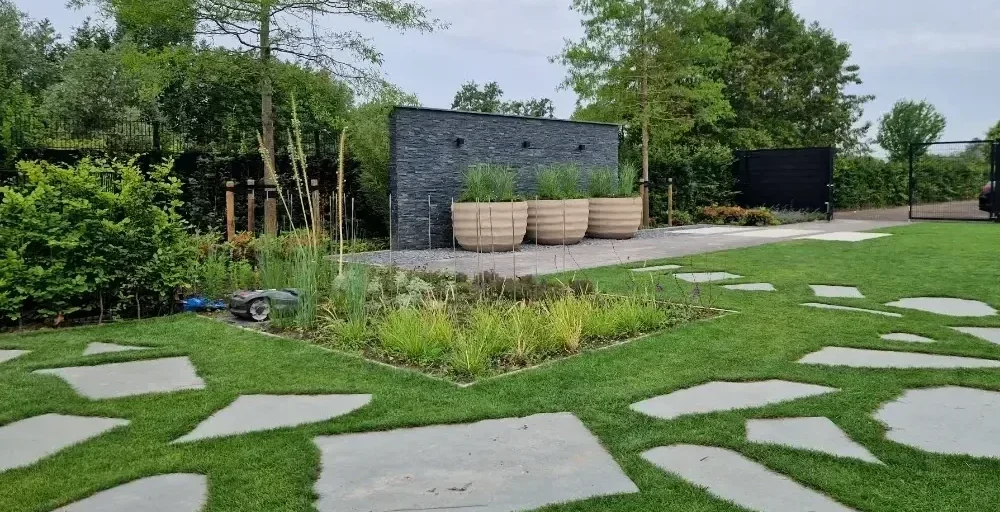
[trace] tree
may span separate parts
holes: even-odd
[[[475,81],[464,83],[456,94],[452,104],[452,109],[466,111],[515,115],[531,117],[554,117],[554,105],[550,98],[534,98],[524,101],[503,101],[504,92],[496,82],[490,82],[480,87]]]
[[[119,51],[102,52],[97,47],[71,51],[64,62],[61,81],[46,91],[44,106],[46,112],[61,122],[66,122],[77,134],[84,134],[95,128],[103,128],[114,122],[139,117],[141,112],[150,113],[150,105],[141,105],[139,101],[139,83],[125,70]]]
[[[891,161],[906,161],[909,157],[911,145],[929,143],[938,141],[946,128],[946,121],[943,115],[938,112],[934,106],[925,101],[900,100],[896,102],[891,111],[881,118],[877,142],[888,154]],[[927,146],[913,146],[914,156],[921,156],[927,152]]]
[[[987,132],[986,139],[995,141],[1000,142],[1000,121]]]

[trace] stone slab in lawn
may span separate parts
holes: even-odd
[[[98,436],[110,430],[130,424],[128,420],[109,418],[74,416],[55,414],[46,414],[22,420],[0,427],[0,472],[15,468],[27,466],[56,453],[68,447]]]
[[[175,473],[144,478],[102,491],[90,497],[58,509],[52,512],[200,512],[207,502],[208,493],[207,476],[196,474]]]
[[[205,385],[187,356],[110,364],[37,370],[33,373],[57,376],[65,380],[80,394],[91,399],[101,399],[125,397],[145,394],[204,389]]]
[[[887,439],[932,453],[1000,458],[1000,393],[970,388],[949,386],[943,387],[908,390],[897,400],[883,404],[874,417],[888,427]]]
[[[902,318],[901,314],[889,312],[867,309],[820,303],[804,303],[803,306],[821,309],[855,312],[860,312],[896,318]]]
[[[761,407],[776,403],[835,392],[839,389],[822,386],[778,380],[770,380],[755,382],[730,382],[716,381],[677,391],[632,404],[630,409],[656,418],[668,420],[691,414],[699,414],[730,410]]]
[[[936,340],[918,335],[906,333],[891,333],[880,336],[881,339],[888,341],[895,341],[915,343],[934,343]]]
[[[840,504],[823,494],[808,488],[749,459],[736,452],[722,448],[692,445],[671,445],[652,449],[642,454],[643,458],[660,468],[694,485],[705,489],[714,496],[756,512],[850,512],[853,510]]]
[[[177,443],[188,442],[203,439],[229,436],[295,426],[323,421],[352,412],[368,404],[372,397],[366,394],[355,395],[243,395],[199,424],[193,431],[172,442]]]
[[[850,232],[830,232],[828,233],[819,234],[804,237],[804,239],[831,241],[853,242],[857,242],[891,236],[891,234],[885,233]]]
[[[808,417],[804,418],[762,419],[748,420],[746,425],[747,439],[752,442],[781,445],[793,448],[815,451],[841,457],[853,458],[868,462],[881,464],[881,462],[864,447],[850,439],[839,427],[826,417]]]
[[[864,298],[864,296],[856,287],[846,286],[820,285],[809,285],[816,297],[833,298]]]
[[[759,228],[753,227],[723,227],[709,227],[689,229],[677,230],[676,233],[681,234],[710,235],[732,234],[759,230]]]
[[[150,347],[145,347],[126,345],[121,345],[112,343],[96,342],[92,342],[88,344],[83,353],[84,356],[109,353],[128,351],[146,350]]]
[[[705,272],[703,273],[679,273],[673,274],[675,278],[692,283],[700,283],[721,281],[741,278],[742,276],[733,274],[726,272]]]
[[[731,235],[755,238],[784,238],[799,237],[819,233],[819,231],[813,230],[790,229],[782,228],[774,228],[770,229],[763,229],[731,233]]]
[[[996,315],[998,311],[989,305],[980,301],[954,298],[928,297],[920,297],[916,298],[905,298],[895,302],[886,303],[886,306],[916,310],[954,317],[983,317]]]
[[[974,336],[991,343],[1000,345],[1000,328],[965,327],[952,327],[957,331]]]
[[[661,265],[659,266],[655,266],[636,268],[631,269],[632,272],[649,272],[662,271],[675,270],[683,267],[680,265]]]
[[[552,504],[607,495],[639,492],[637,488],[584,425],[569,412],[485,421],[463,425],[444,425],[389,431],[321,437],[314,439],[321,452],[321,473],[314,490],[319,497],[316,507],[320,512],[382,512],[406,510],[469,510],[495,512],[530,510]]]
[[[0,350],[0,363],[6,362],[29,353],[31,351],[21,350]]]
[[[939,369],[968,368],[995,368],[1000,367],[1000,360],[983,359],[964,357],[905,352],[859,349],[840,347],[826,347],[821,350],[807,355],[797,362],[807,364],[834,366],[844,366],[856,368],[916,368]]]
[[[772,292],[777,290],[771,283],[753,283],[751,284],[747,284],[725,285],[722,287],[728,290],[741,291],[757,291]]]

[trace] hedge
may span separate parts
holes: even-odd
[[[835,170],[835,204],[838,209],[859,208],[877,208],[909,205],[909,163],[890,162],[871,156],[856,157],[841,157],[837,159]],[[975,199],[987,180],[988,163],[983,160],[965,155],[959,156],[924,155],[917,159],[914,166],[914,199],[920,203],[932,203]]]

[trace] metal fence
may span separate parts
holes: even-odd
[[[974,220],[979,221],[1000,220],[1000,202],[996,201],[997,193],[997,163],[1000,141],[959,141],[912,144],[909,151],[909,168],[910,218],[924,220]]]

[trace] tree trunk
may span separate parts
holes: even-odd
[[[648,37],[648,18],[647,5],[644,0],[641,5],[642,13],[640,43],[642,55],[642,64],[640,94],[641,108],[642,112],[641,117],[641,132],[642,142],[641,146],[642,164],[642,177],[640,187],[642,206],[642,221],[641,226],[645,228],[649,227],[650,211],[650,206],[648,182],[649,178],[649,132],[650,110],[648,93],[649,63],[650,51]]]
[[[263,144],[270,162],[265,164],[265,171],[264,180],[265,186],[274,184],[276,177],[270,175],[267,169],[275,169],[275,147],[274,124],[273,93],[271,70],[270,26],[270,7],[269,2],[262,2],[260,16],[260,63],[261,123]]]

